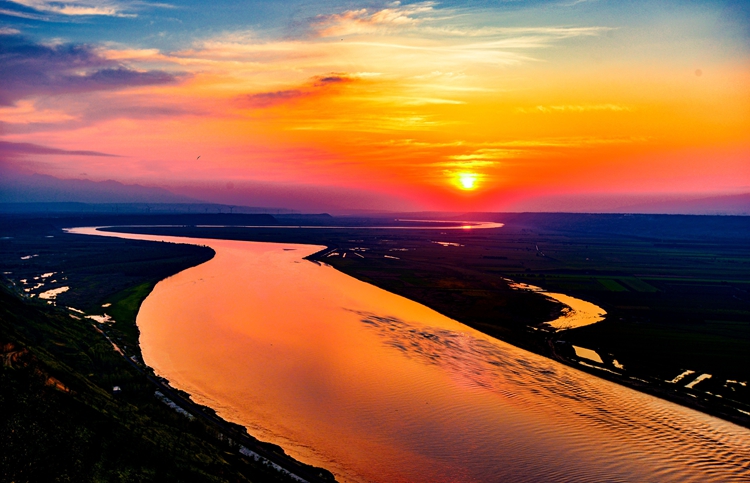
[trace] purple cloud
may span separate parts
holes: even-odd
[[[141,72],[134,70],[123,64],[103,57],[91,46],[83,44],[73,44],[45,45],[36,43],[21,35],[6,35],[0,43],[0,63],[3,67],[0,71],[0,105],[11,105],[17,100],[36,95],[49,95],[121,89],[132,86],[157,85],[174,82],[177,77],[173,74],[156,70]]]

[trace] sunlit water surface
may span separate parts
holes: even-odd
[[[146,299],[137,317],[144,359],[155,371],[225,418],[243,425],[257,438],[281,445],[293,457],[332,470],[341,482],[750,482],[750,430],[597,378],[494,339],[409,300],[364,283],[333,269],[301,259],[323,247],[315,246],[117,234],[121,237],[205,244],[217,251],[214,259],[162,281]]]

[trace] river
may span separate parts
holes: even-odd
[[[105,233],[79,228],[71,232],[206,245],[216,251],[214,259],[161,281],[145,300],[137,317],[144,361],[176,387],[190,393],[196,402],[212,407],[225,419],[244,425],[253,436],[278,444],[299,460],[331,470],[340,482],[750,482],[750,429],[626,388],[491,338],[419,304],[350,277],[330,267],[302,259],[324,247],[317,246]]]

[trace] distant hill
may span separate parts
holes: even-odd
[[[654,214],[658,213],[667,214],[692,214],[715,215],[750,215],[750,193],[737,195],[719,196],[688,200],[676,200],[642,203],[627,205],[613,211],[617,211],[629,213],[643,213]]]
[[[207,203],[92,203],[70,202],[0,202],[0,213],[9,214],[57,214],[61,215],[78,214],[99,214],[106,215],[141,214],[204,214],[208,215],[227,214],[258,214],[265,213],[280,214],[291,213],[291,210],[263,207],[256,207]]]
[[[642,214],[675,214],[698,215],[750,215],[750,193],[731,195],[723,195],[703,196],[694,194],[644,193],[640,194],[614,193],[598,193],[584,194],[570,194],[544,195],[522,200],[504,207],[502,211],[511,212],[575,213],[619,213]]]
[[[48,203],[52,202],[97,203],[195,203],[199,200],[175,194],[165,189],[156,187],[148,187],[136,184],[130,185],[111,180],[98,182],[82,179],[62,179],[51,176],[34,173],[29,175],[25,174],[4,172],[0,180],[0,203]]]

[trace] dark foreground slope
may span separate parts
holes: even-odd
[[[264,468],[239,456],[230,446],[207,441],[207,429],[158,404],[149,383],[132,370],[112,348],[91,326],[52,309],[23,302],[5,289],[0,289],[0,348],[4,362],[0,375],[0,412],[3,416],[0,431],[0,468],[2,481],[248,481],[263,473]],[[124,390],[119,396],[112,395],[113,382],[119,384]],[[266,481],[284,481],[268,471]]]

